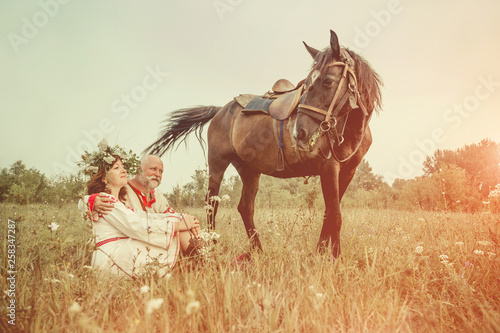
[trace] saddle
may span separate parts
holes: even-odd
[[[274,125],[276,139],[278,147],[277,167],[276,171],[283,171],[285,168],[285,158],[283,150],[284,145],[283,142],[284,120],[288,118],[297,108],[301,98],[304,87],[302,80],[296,87],[289,81],[285,79],[280,79],[273,85],[272,89],[262,96],[246,94],[240,95],[234,98],[243,108],[242,112],[247,114],[256,113],[262,113],[269,114],[271,117],[279,122],[278,128]]]
[[[244,108],[243,112],[248,113],[264,112],[269,114],[273,118],[277,120],[282,120],[287,119],[296,108],[298,106],[303,89],[303,84],[296,87],[289,81],[285,79],[280,79],[273,85],[272,89],[262,96],[244,94],[234,98]]]
[[[285,93],[291,91],[295,89],[295,87],[289,80],[285,79],[280,79],[273,85],[272,90],[275,93],[280,94]]]

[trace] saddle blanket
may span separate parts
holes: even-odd
[[[240,95],[235,97],[234,99],[241,107],[246,109],[249,103],[253,100],[257,98],[264,99],[263,97],[259,95],[247,94],[242,94]],[[270,103],[274,100],[270,100],[269,104],[272,104]]]

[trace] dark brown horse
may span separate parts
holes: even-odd
[[[147,149],[150,153],[161,155],[174,146],[178,140],[194,132],[201,141],[202,127],[211,120],[208,132],[209,197],[218,195],[225,170],[231,163],[240,175],[243,185],[242,193],[238,207],[253,248],[262,248],[254,223],[254,202],[258,190],[260,174],[281,178],[312,176],[319,175],[326,208],[317,250],[324,250],[331,245],[334,257],[340,255],[340,232],[342,221],[340,209],[340,201],[355,172],[356,168],[370,147],[372,140],[370,129],[368,125],[371,115],[379,109],[381,104],[380,79],[364,59],[352,51],[340,47],[336,34],[331,30],[330,46],[323,51],[318,51],[304,43],[314,62],[310,74],[290,93],[300,97],[300,104],[292,108],[288,118],[282,121],[274,119],[264,112],[247,112],[235,99],[222,107],[207,106],[177,110],[171,114],[160,138]],[[208,200],[215,208],[208,225],[214,229],[218,202]]]

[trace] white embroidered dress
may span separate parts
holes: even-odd
[[[127,207],[113,196],[109,195],[114,203],[114,208],[105,215],[100,215],[97,221],[92,222],[97,249],[93,255],[92,266],[119,274],[125,273],[131,276],[139,273],[149,263],[158,263],[158,273],[162,275],[175,265],[179,252],[179,239],[175,231],[175,223],[181,222],[181,214],[173,212],[161,213],[148,213],[144,211],[135,211]]]

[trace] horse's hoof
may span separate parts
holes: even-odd
[[[236,258],[236,261],[239,262],[251,261],[251,256],[249,252],[245,252],[247,253],[244,253]]]
[[[246,252],[232,260],[232,266],[239,269],[244,268],[247,266],[245,265],[252,263],[253,261],[249,252]]]

